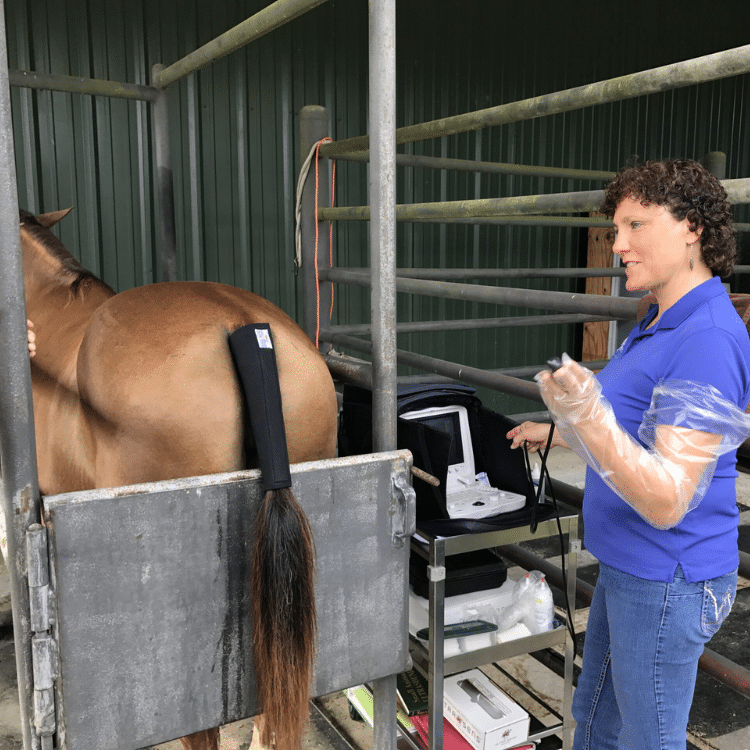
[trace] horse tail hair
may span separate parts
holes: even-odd
[[[255,639],[253,646],[259,697],[264,716],[260,741],[265,748],[275,746],[276,750],[294,750],[299,747],[301,736],[308,718],[308,704],[315,652],[316,634],[316,615],[314,591],[314,543],[309,521],[290,488],[282,488],[266,491],[256,521],[251,582]]]
[[[246,425],[245,445],[256,444],[261,471],[262,501],[256,518],[250,582],[254,636],[253,651],[258,697],[263,713],[260,735],[261,745],[278,750],[297,750],[307,719],[317,634],[314,586],[315,551],[312,530],[308,519],[293,492],[281,402],[280,386],[270,327],[264,324],[252,324],[238,329],[229,336],[229,343],[248,407],[251,435]]]

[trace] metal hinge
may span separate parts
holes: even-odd
[[[399,472],[392,477],[393,485],[393,495],[396,502],[393,514],[392,524],[393,532],[393,545],[397,548],[403,547],[406,540],[412,536],[416,529],[416,494],[404,473]]]
[[[47,530],[39,524],[33,524],[27,529],[26,545],[30,611],[30,621],[33,676],[33,725],[36,733],[42,740],[42,747],[51,747],[51,741],[56,729],[56,715],[54,685],[58,675],[58,664],[57,645],[51,632],[54,623],[53,602],[50,592],[49,563],[47,541]]]

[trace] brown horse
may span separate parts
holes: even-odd
[[[243,438],[243,399],[228,344],[228,335],[245,324],[266,323],[271,327],[275,347],[289,457],[292,463],[333,457],[335,448],[337,408],[334,387],[325,363],[305,333],[280,309],[250,292],[214,283],[165,283],[136,288],[118,294],[81,266],[49,229],[68,213],[61,211],[34,217],[22,211],[21,230],[27,314],[35,326],[37,350],[31,366],[40,491],[49,494],[225,472],[257,466],[256,447]],[[262,744],[290,750],[297,746],[306,720],[315,638],[315,618],[300,618],[284,631],[263,622],[278,623],[276,607],[285,604],[253,590],[255,631],[254,648],[255,666],[263,721],[255,720]],[[312,548],[303,542],[302,558],[291,562],[294,587],[312,600]],[[216,727],[181,739],[185,750],[217,750],[220,732]],[[263,505],[278,500],[286,508],[299,509],[289,489],[267,492]],[[276,600],[288,599],[289,591],[282,590]],[[305,612],[304,601],[295,605]]]

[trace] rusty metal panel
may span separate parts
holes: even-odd
[[[256,714],[248,576],[254,519],[260,498],[259,471],[254,471],[45,498],[45,518],[49,533],[52,582],[57,612],[56,636],[59,644],[60,668],[57,684],[60,747],[70,750],[138,748]],[[401,518],[401,496],[393,484],[408,481],[411,455],[404,451],[293,465],[293,489],[309,517],[315,536],[319,639],[314,681],[315,696],[402,671],[409,667],[406,606],[408,545],[394,538],[394,530],[414,517],[412,498],[406,520]]]

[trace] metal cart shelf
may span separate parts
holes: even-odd
[[[427,544],[412,539],[412,549],[427,559],[429,584],[429,650],[413,637],[410,644],[412,658],[415,665],[427,678],[429,693],[429,750],[443,747],[443,681],[445,676],[527,653],[563,644],[565,653],[562,722],[530,735],[530,739],[537,740],[561,731],[563,736],[563,750],[568,750],[572,745],[572,686],[574,651],[572,639],[566,625],[549,631],[447,658],[444,657],[444,641],[442,627],[437,625],[444,622],[445,598],[445,561],[448,556],[558,535],[557,518],[552,518],[539,523],[534,534],[528,526],[453,537],[436,537],[417,531]],[[578,537],[578,514],[566,508],[559,519],[560,529],[568,541],[567,552],[562,551],[566,559],[567,577],[567,596],[570,603],[570,618],[575,615],[575,590],[577,555],[580,548]]]

